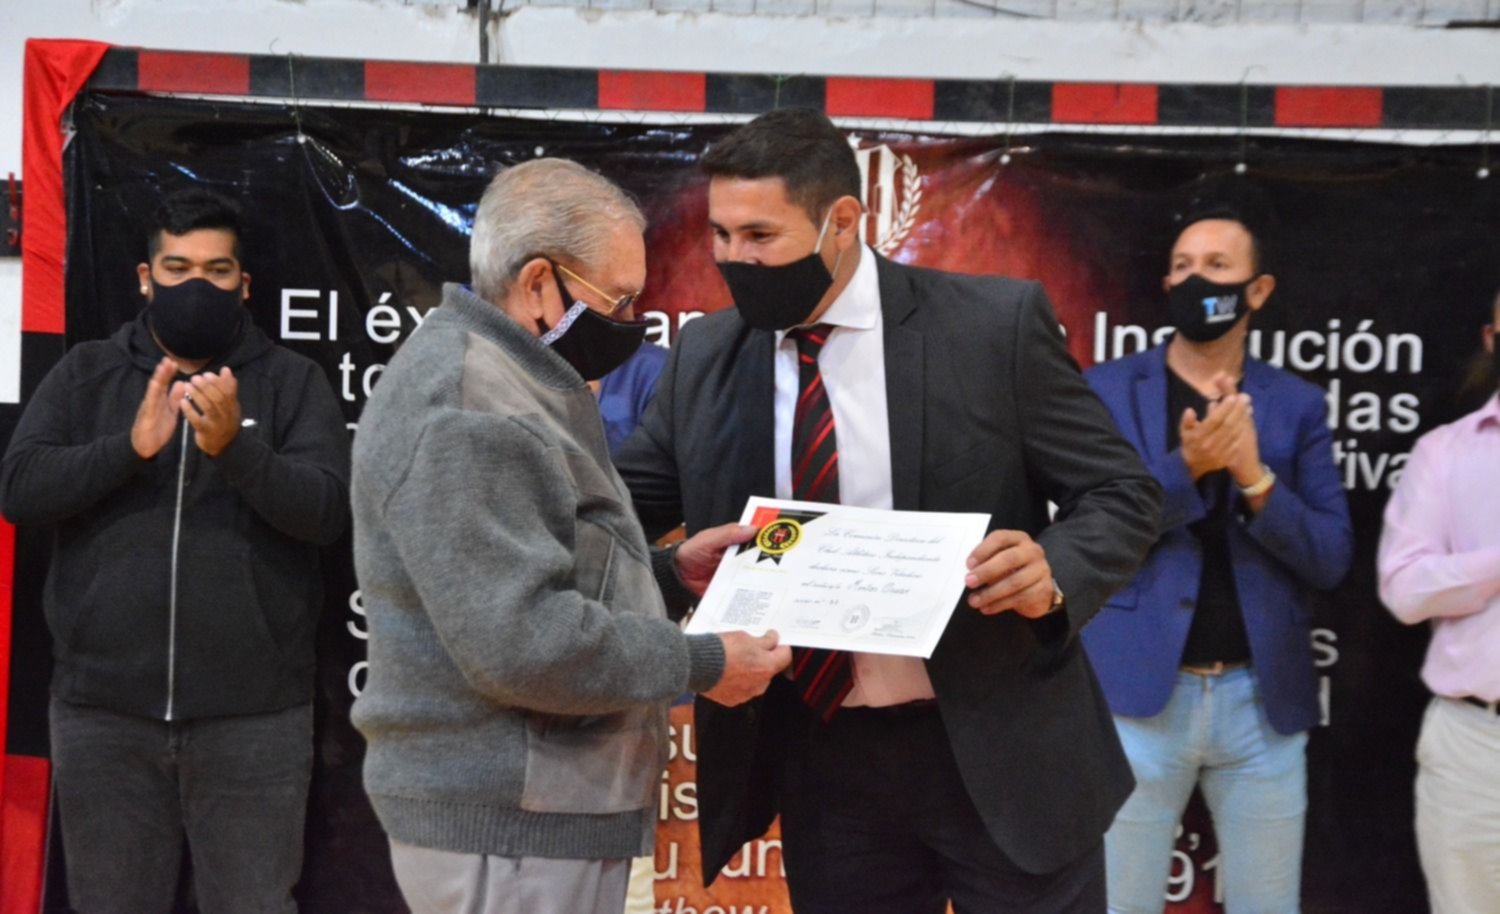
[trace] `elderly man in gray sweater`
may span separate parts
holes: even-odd
[[[652,852],[656,795],[666,751],[667,704],[686,689],[728,705],[759,695],[791,657],[773,634],[686,636],[669,617],[704,589],[725,548],[746,541],[754,531],[733,524],[705,531],[670,551],[649,548],[624,486],[610,463],[596,401],[586,385],[628,357],[645,337],[631,306],[645,279],[644,217],[619,187],[572,162],[541,158],[503,171],[489,186],[479,206],[471,242],[472,291],[455,284],[393,359],[363,413],[355,439],[352,485],[356,567],[369,623],[369,678],[352,716],[368,743],[364,784],[391,843],[396,878],[414,912],[602,914],[622,911],[631,857]]]

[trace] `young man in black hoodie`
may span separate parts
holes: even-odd
[[[335,395],[318,365],[271,342],[245,310],[250,276],[241,270],[238,214],[233,204],[204,190],[186,190],[165,198],[148,235],[148,262],[137,267],[146,309],[109,339],[78,344],[44,379],[24,411],[0,468],[0,508],[13,523],[49,525],[56,539],[43,602],[54,645],[51,716],[52,754],[72,905],[78,912],[168,912],[172,907],[184,837],[192,854],[199,907],[205,912],[295,912],[291,891],[300,874],[306,797],[312,758],[313,642],[321,595],[318,547],[336,541],[347,520],[348,437]]]

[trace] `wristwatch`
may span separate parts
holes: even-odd
[[[1065,597],[1063,592],[1055,577],[1052,580],[1053,595],[1049,611],[1055,612],[1061,609],[1064,605],[1065,601]]]
[[[1247,498],[1254,498],[1262,495],[1269,491],[1276,482],[1276,476],[1269,466],[1262,462],[1261,467],[1262,475],[1257,481],[1248,486],[1240,486],[1240,493]]]

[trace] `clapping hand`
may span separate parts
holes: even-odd
[[[163,357],[156,366],[148,382],[145,394],[139,406],[131,431],[131,445],[139,457],[148,460],[155,457],[174,435],[183,397],[181,385],[171,383],[176,371],[176,364],[170,357]]]
[[[224,367],[218,372],[206,372],[194,375],[189,381],[176,383],[173,387],[173,397],[180,397],[182,413],[196,432],[196,442],[200,450],[212,457],[217,456],[231,443],[239,432],[241,424],[241,411],[237,396],[237,381],[230,368]]]

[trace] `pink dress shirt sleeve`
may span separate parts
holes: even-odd
[[[1399,484],[1387,505],[1377,561],[1380,597],[1393,614],[1404,623],[1414,624],[1430,619],[1469,616],[1482,610],[1500,591],[1500,534],[1494,544],[1465,549],[1456,549],[1452,539],[1459,513],[1469,510],[1488,511],[1487,506],[1466,500],[1464,491],[1454,491],[1450,467],[1454,449],[1465,445],[1450,426],[1423,438],[1412,451]],[[1490,518],[1489,523],[1500,529],[1500,519]]]

